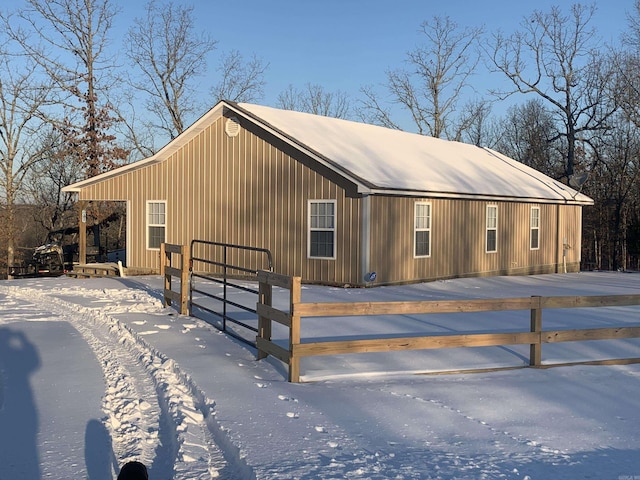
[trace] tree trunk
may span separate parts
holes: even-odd
[[[16,232],[15,223],[15,206],[12,201],[11,203],[8,203],[6,207],[7,211],[7,226],[6,226],[8,234],[7,237],[7,272],[9,273],[11,271],[11,267],[15,265],[15,230]],[[14,276],[7,274],[7,278],[11,279]]]
[[[601,251],[601,247],[598,241],[598,235],[596,230],[594,230],[594,251],[595,269],[597,270],[601,270],[602,264]]]

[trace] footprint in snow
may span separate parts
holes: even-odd
[[[289,412],[285,415],[290,418],[299,418],[299,414],[294,412]]]
[[[321,426],[315,426],[315,430],[320,433],[326,433],[326,431],[325,427]]]
[[[162,330],[166,330],[172,328],[168,325],[164,325],[158,324],[160,325],[155,325],[153,326]]]
[[[256,386],[259,388],[267,388],[267,385],[262,383],[256,383]]]

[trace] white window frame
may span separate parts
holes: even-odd
[[[145,228],[146,240],[146,244],[147,250],[160,250],[160,247],[151,247],[150,244],[151,237],[150,232],[151,227],[164,227],[164,242],[166,242],[167,218],[167,207],[166,209],[167,201],[165,200],[146,200],[145,221],[146,226]],[[164,210],[163,214],[164,223],[151,223],[151,216],[150,207],[155,204],[161,204],[164,206]]]
[[[496,253],[498,250],[498,205],[486,205],[486,220],[485,227],[486,225],[485,238],[485,253]],[[489,250],[489,232],[493,232],[491,231],[495,232],[495,250]],[[495,211],[495,216],[490,216],[490,211]],[[491,221],[494,220],[494,222]]]
[[[539,207],[532,206],[530,210],[530,250],[540,250],[540,219],[541,212]],[[534,230],[536,234],[537,245],[534,246]],[[534,212],[538,212],[536,216],[534,216]]]
[[[337,250],[336,239],[337,238],[336,231],[337,201],[333,199],[310,199],[307,203],[307,224],[308,228],[307,235],[307,258],[312,259],[323,259],[336,260],[336,248]],[[332,256],[311,256],[312,232],[331,232],[333,236],[333,249]],[[323,226],[319,227],[317,226],[313,227],[312,212],[312,204],[333,204],[333,221],[331,227]]]
[[[432,215],[432,206],[431,202],[416,202],[414,206],[414,247],[413,245],[414,258],[427,258],[431,256],[432,234],[431,235]],[[418,232],[428,232],[428,252],[425,254],[418,254],[417,250],[418,240],[417,242]],[[428,215],[419,217],[418,212],[419,208],[424,206],[428,207]],[[419,219],[422,219],[426,217],[426,225],[420,224]]]

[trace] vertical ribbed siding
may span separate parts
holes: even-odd
[[[223,116],[162,162],[131,171],[83,189],[79,198],[95,200],[128,200],[129,266],[153,269],[159,269],[159,252],[146,249],[146,201],[164,199],[167,203],[167,242],[188,244],[194,239],[248,245],[272,250],[276,272],[302,276],[304,281],[345,284],[361,284],[361,200],[347,195],[344,189],[312,167],[313,161],[276,139],[242,128],[236,138],[225,135]],[[371,250],[370,269],[378,273],[378,282],[384,283],[490,274],[552,272],[563,260],[562,242],[565,236],[571,248],[567,250],[566,263],[580,262],[581,207],[577,206],[470,200],[371,196]],[[336,260],[307,259],[308,200],[336,200]],[[414,206],[417,201],[431,202],[431,257],[414,259]],[[485,253],[486,207],[491,204],[498,206],[498,252]],[[530,206],[540,206],[540,249],[530,250]],[[228,260],[262,268],[261,255],[236,251]],[[213,256],[213,248],[201,253]]]
[[[275,271],[302,276],[305,280],[330,283],[352,283],[358,281],[359,263],[359,204],[357,199],[347,198],[343,189],[291,156],[294,150],[283,151],[243,128],[237,137],[228,137],[224,132],[225,118],[221,118],[162,162],[134,170],[82,190],[81,198],[97,200],[130,200],[129,219],[131,245],[128,245],[130,266],[159,269],[158,251],[146,249],[146,201],[151,200],[167,200],[166,240],[171,243],[188,244],[194,239],[245,245],[269,249],[273,253]],[[307,259],[307,204],[310,199],[336,200],[336,260]],[[235,263],[255,265],[260,257],[257,253],[234,251],[228,260]],[[202,254],[214,254],[212,249]]]
[[[372,269],[378,273],[377,277],[381,283],[491,274],[541,273],[555,271],[557,265],[562,265],[562,244],[565,236],[571,246],[567,254],[566,263],[579,263],[581,229],[581,207],[509,202],[398,197],[379,197],[372,198]],[[431,239],[431,256],[427,258],[414,258],[414,206],[416,202],[430,202],[432,206]],[[486,253],[486,205],[496,205],[498,210],[498,247],[495,253]],[[535,250],[530,249],[530,214],[532,205],[540,208],[540,248]]]

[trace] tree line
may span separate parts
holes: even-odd
[[[628,26],[615,44],[604,44],[594,26],[597,10],[593,3],[531,11],[511,32],[490,32],[481,27],[460,26],[448,17],[432,17],[419,24],[419,43],[394,65],[386,67],[383,84],[362,86],[358,92],[330,91],[315,82],[284,86],[275,103],[277,107],[361,121],[398,129],[407,118],[413,132],[490,147],[567,184],[595,199],[595,206],[584,208],[583,261],[588,269],[639,269],[640,249],[640,0],[636,0],[627,16]],[[45,234],[77,222],[73,198],[60,190],[66,185],[152,154],[163,143],[178,136],[192,121],[221,99],[242,102],[258,102],[264,97],[268,60],[236,50],[221,53],[210,72],[206,61],[218,46],[209,33],[196,29],[194,7],[175,2],[148,1],[141,17],[132,20],[121,49],[114,48],[114,23],[119,12],[112,0],[26,0],[16,11],[0,11],[0,267],[15,264],[22,247],[44,241]],[[90,223],[95,224],[118,218],[116,205],[88,211]],[[480,73],[489,72],[502,79],[501,87],[481,92],[474,83]],[[206,99],[195,89],[205,74],[214,79]]]

